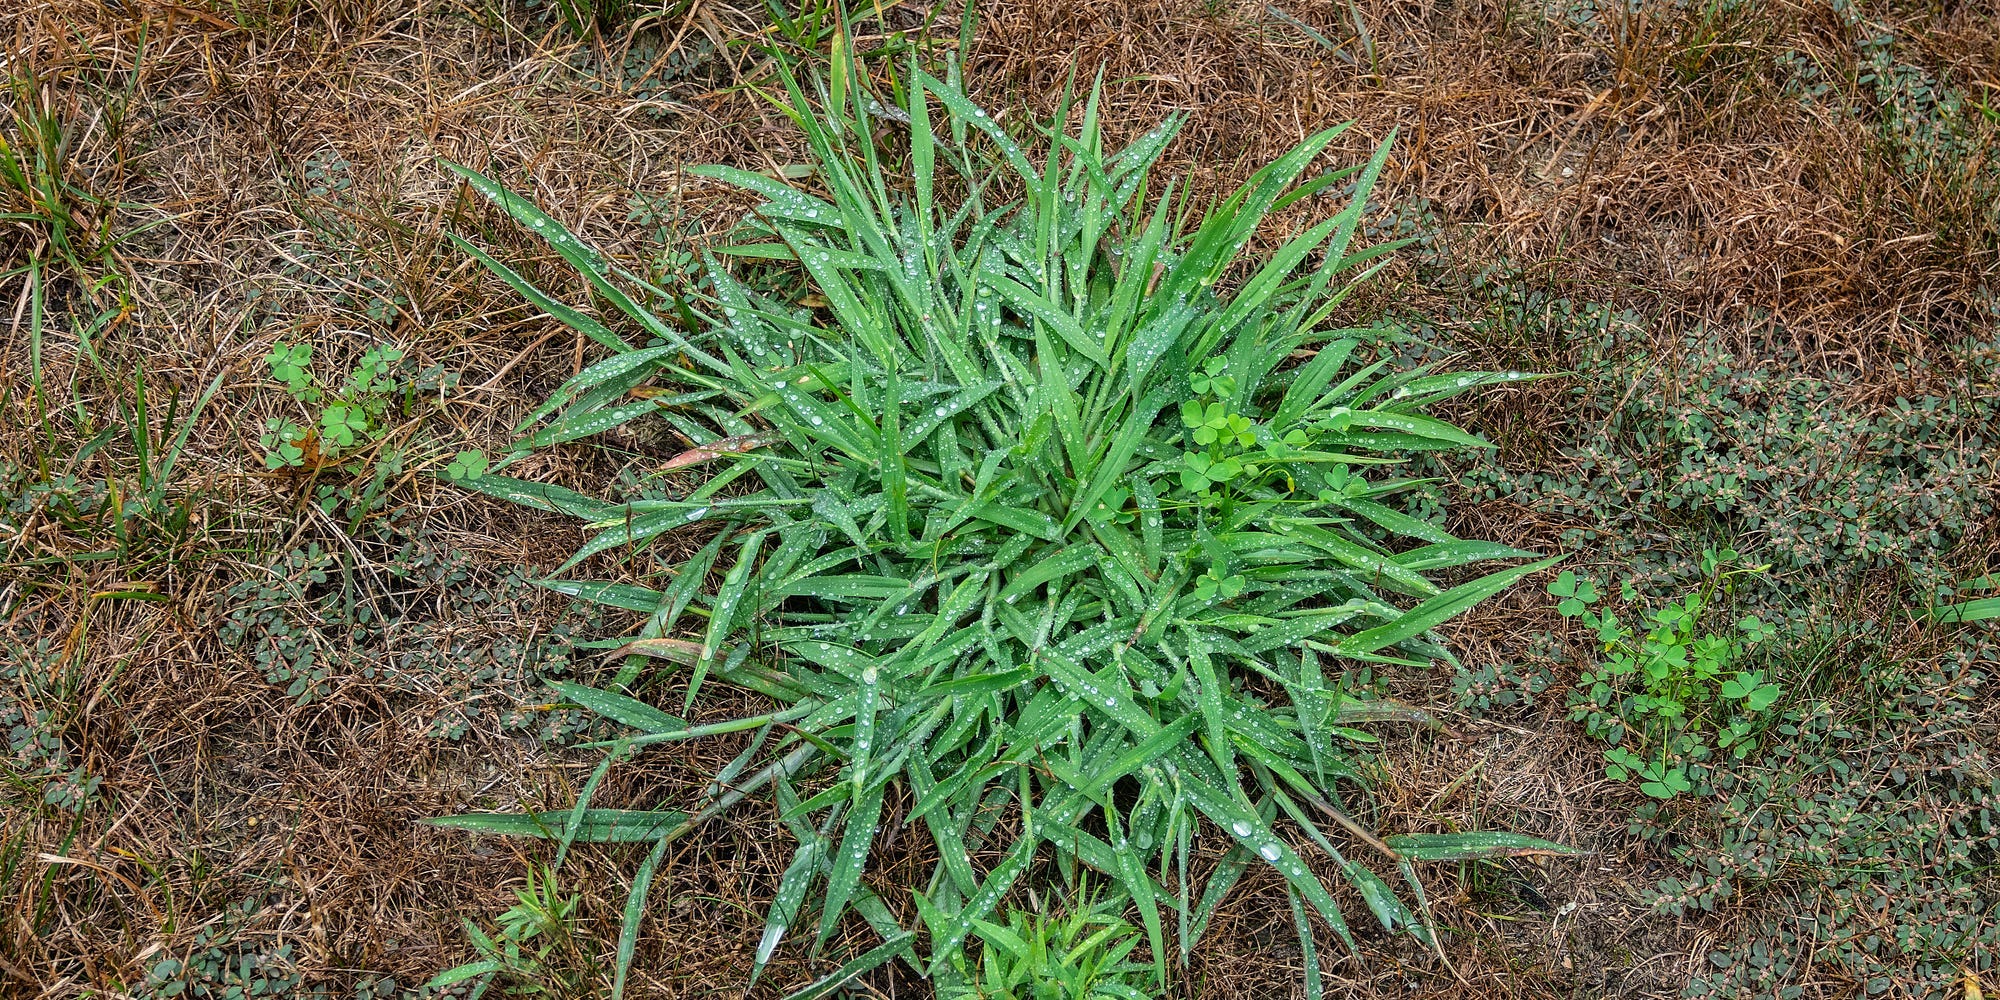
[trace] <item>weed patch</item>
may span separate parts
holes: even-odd
[[[247,579],[226,590],[220,642],[252,660],[267,681],[301,706],[326,696],[335,680],[363,682],[382,691],[420,698],[431,710],[422,728],[433,737],[455,740],[477,725],[533,734],[539,739],[560,741],[576,734],[585,718],[578,713],[531,712],[532,694],[544,680],[570,671],[575,637],[603,627],[603,615],[586,610],[536,631],[547,618],[548,593],[532,584],[533,573],[524,567],[493,577],[476,577],[473,559],[435,539],[421,536],[404,541],[382,565],[383,580],[370,580],[348,560],[315,543],[280,555],[269,575]],[[397,590],[425,594],[428,606],[419,611],[395,599]]]
[[[752,977],[801,923],[824,945],[851,908],[882,941],[828,979],[833,984],[898,957],[949,984],[971,936],[1036,869],[1088,867],[1109,878],[1144,926],[1158,985],[1166,983],[1171,931],[1183,960],[1235,880],[1260,865],[1285,881],[1309,968],[1317,968],[1308,911],[1359,953],[1341,907],[1281,829],[1288,818],[1362,899],[1381,928],[1431,941],[1430,924],[1369,867],[1347,858],[1318,825],[1330,821],[1393,864],[1424,907],[1413,863],[1564,850],[1509,834],[1425,834],[1379,840],[1346,816],[1337,783],[1359,781],[1351,722],[1419,715],[1366,699],[1321,668],[1321,657],[1404,664],[1447,657],[1429,631],[1552,560],[1437,584],[1432,575],[1532,553],[1454,537],[1387,504],[1417,485],[1394,469],[1401,454],[1485,445],[1424,409],[1524,374],[1395,372],[1362,332],[1320,326],[1388,247],[1348,249],[1387,148],[1365,165],[1300,180],[1342,128],[1328,129],[1268,166],[1214,210],[1183,224],[1171,218],[1171,182],[1151,205],[1149,169],[1179,128],[1173,118],[1121,151],[1101,145],[1096,96],[1055,117],[1041,163],[956,87],[913,69],[892,111],[853,86],[858,66],[836,62],[830,84],[812,99],[788,76],[790,118],[806,132],[826,197],[732,167],[694,170],[765,197],[729,257],[799,266],[825,318],[754,292],[721,265],[709,266],[711,325],[695,339],[633,301],[612,279],[634,280],[520,197],[461,167],[471,186],[548,240],[650,343],[638,348],[605,323],[558,303],[467,242],[466,251],[614,356],[580,373],[524,423],[522,449],[464,485],[528,505],[584,517],[602,530],[563,569],[700,522],[722,526],[664,593],[608,582],[568,584],[577,595],[651,613],[647,631],[615,650],[686,667],[682,712],[718,679],[765,695],[777,706],[762,714],[696,726],[616,690],[559,684],[564,697],[639,732],[610,742],[607,763],[651,745],[746,731],[758,734],[690,812],[574,809],[570,814],[467,815],[440,821],[476,831],[655,842],[635,886],[620,950],[628,955],[652,874],[669,844],[745,794],[769,784],[798,846],[769,910]],[[694,444],[664,467],[722,466],[687,497],[612,504],[496,473],[523,453],[660,416]],[[927,831],[941,859],[913,901],[930,953],[920,958],[899,900],[864,882],[886,823]],[[1347,183],[1348,208],[1295,238],[1228,297],[1214,291],[1269,211]],[[1204,881],[1189,877],[1192,852],[1215,839],[1229,845],[1224,865]],[[698,642],[666,634],[698,603],[707,617]],[[908,126],[906,151],[875,137],[884,121]],[[892,164],[909,170],[911,193],[892,196]]]
[[[1559,615],[1584,627],[1528,636],[1520,665],[1458,670],[1462,703],[1484,715],[1520,703],[1519,688],[1550,679],[1586,729],[1613,742],[1609,769],[1660,801],[1631,804],[1631,833],[1678,869],[1653,879],[1642,900],[1657,913],[1691,920],[1710,916],[1723,930],[1687,996],[1817,996],[1833,981],[1867,995],[1946,996],[1968,970],[1987,970],[1997,925],[1990,911],[1998,771],[1991,756],[1987,693],[1995,654],[1991,633],[1930,610],[1976,560],[1994,513],[1995,350],[1964,342],[1872,375],[1811,370],[1781,351],[1754,361],[1709,339],[1662,351],[1630,317],[1590,304],[1541,301],[1540,316],[1586,360],[1571,382],[1572,430],[1534,439],[1533,472],[1509,473],[1507,453],[1443,473],[1486,502],[1552,524],[1596,566],[1628,567],[1632,578],[1611,595],[1584,574],[1566,574],[1549,587]],[[1760,569],[1731,575],[1711,547],[1728,544]],[[1622,603],[1652,610],[1635,623],[1606,608]],[[1493,323],[1521,293],[1501,285]]]

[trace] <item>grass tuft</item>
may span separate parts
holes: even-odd
[[[563,696],[637,731],[608,743],[613,759],[655,745],[749,730],[758,736],[711,786],[737,796],[771,786],[798,847],[769,908],[752,975],[802,926],[822,946],[854,911],[884,942],[845,974],[897,957],[950,982],[967,942],[1017,889],[1086,866],[1106,877],[1144,929],[1158,983],[1198,942],[1215,907],[1251,866],[1275,872],[1303,913],[1312,912],[1358,954],[1345,912],[1300,850],[1312,852],[1358,894],[1382,929],[1430,938],[1429,922],[1335,841],[1371,848],[1424,899],[1410,861],[1564,850],[1548,842],[1468,834],[1400,852],[1347,817],[1341,783],[1362,783],[1354,722],[1382,717],[1381,707],[1350,693],[1346,665],[1448,659],[1429,630],[1554,561],[1527,562],[1444,585],[1436,574],[1532,553],[1458,538],[1393,506],[1417,481],[1397,472],[1405,454],[1487,445],[1422,411],[1443,400],[1527,374],[1398,371],[1374,354],[1371,330],[1322,328],[1325,320],[1395,245],[1351,246],[1388,143],[1365,164],[1308,176],[1343,125],[1310,137],[1207,211],[1189,212],[1150,171],[1182,123],[1173,117],[1121,150],[1103,145],[1095,89],[1024,143],[953,85],[916,67],[890,81],[893,102],[865,90],[851,61],[812,90],[788,73],[779,107],[808,137],[818,193],[730,166],[690,170],[762,196],[739,241],[712,255],[698,321],[686,329],[649,311],[624,288],[637,282],[528,201],[462,166],[460,176],[543,238],[646,338],[646,346],[553,299],[469,243],[474,258],[614,355],[572,378],[522,426],[518,448],[464,486],[591,521],[598,530],[563,569],[703,523],[716,532],[663,593],[608,582],[559,584],[577,595],[652,613],[645,631],[613,651],[684,667],[678,709],[692,712],[717,681],[764,694],[772,711],[696,726],[615,690],[562,686]],[[664,420],[693,445],[663,468],[715,467],[690,494],[613,504],[499,474],[538,448],[642,420]],[[930,952],[919,956],[906,918],[864,880],[892,829],[916,826],[940,858],[913,897]],[[1345,193],[1346,207],[1258,263],[1239,258],[1269,211],[1324,193]],[[573,840],[617,839],[585,794],[562,825],[463,816],[445,822]],[[724,795],[691,818],[655,821],[653,856],[727,803]],[[1199,877],[1189,864],[1213,840],[1228,846],[1223,866]],[[628,956],[647,879],[641,876],[620,951]],[[789,301],[745,276],[806,289]],[[1241,263],[1249,276],[1228,295],[1217,284]],[[705,621],[675,639],[689,611]]]

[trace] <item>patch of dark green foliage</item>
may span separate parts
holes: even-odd
[[[1313,996],[1320,992],[1310,919],[1359,948],[1321,872],[1346,880],[1383,928],[1431,939],[1415,862],[1563,851],[1544,841],[1495,832],[1379,838],[1352,821],[1341,802],[1362,780],[1359,722],[1423,718],[1403,706],[1349,696],[1345,665],[1448,659],[1429,631],[1550,562],[1506,546],[1460,539],[1401,509],[1408,455],[1487,444],[1424,411],[1441,401],[1528,375],[1400,370],[1377,350],[1373,331],[1329,328],[1325,322],[1394,245],[1350,246],[1387,145],[1366,164],[1312,176],[1308,170],[1345,127],[1316,134],[1206,211],[1189,211],[1149,170],[1182,125],[1175,117],[1118,151],[1103,146],[1094,91],[1024,143],[949,82],[912,68],[877,95],[840,58],[814,94],[789,75],[779,106],[805,134],[813,154],[809,186],[723,166],[689,171],[761,196],[738,241],[710,261],[702,294],[653,289],[483,174],[455,167],[474,189],[546,239],[646,341],[555,300],[467,242],[460,245],[538,306],[610,350],[522,423],[520,445],[463,486],[587,521],[600,530],[563,569],[600,555],[635,554],[676,529],[704,524],[712,533],[662,590],[602,580],[552,583],[564,592],[649,615],[619,652],[674,664],[675,712],[690,712],[718,682],[764,694],[769,712],[698,726],[638,698],[636,659],[606,688],[559,684],[562,696],[630,727],[605,762],[675,741],[749,730],[756,736],[702,797],[651,813],[591,809],[586,792],[569,814],[453,816],[440,822],[483,832],[649,842],[619,944],[617,992],[623,985],[652,873],[670,842],[749,793],[769,791],[798,846],[770,905],[755,969],[799,931],[823,945],[853,912],[881,941],[807,994],[898,957],[950,987],[967,944],[1019,890],[1092,868],[1144,932],[1157,983],[1197,943],[1218,903],[1253,865],[1273,870],[1292,899]],[[694,446],[666,466],[712,470],[687,496],[613,503],[500,474],[523,454],[642,419],[664,421]],[[865,877],[891,822],[932,840],[939,859],[926,880],[888,894]],[[1314,196],[1344,194],[1344,207],[1257,263],[1238,258],[1267,215]],[[791,268],[812,291],[805,304],[759,292],[738,271]],[[1335,841],[1361,844],[1408,885],[1405,895]],[[673,305],[671,320],[640,304],[630,288]],[[1211,843],[1227,854],[1213,870],[1192,864]]]

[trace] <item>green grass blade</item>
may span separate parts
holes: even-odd
[[[687,723],[654,707],[627,696],[568,681],[550,681],[550,685],[566,699],[607,718],[649,734],[667,733],[687,729]]]
[[[1460,430],[1445,422],[1432,418],[1396,412],[1359,410],[1351,413],[1353,425],[1390,431],[1421,439],[1449,445],[1490,449],[1494,447],[1490,442]]]
[[[634,351],[633,347],[598,321],[551,297],[504,264],[455,234],[446,234],[452,243],[460,250],[475,259],[530,302],[560,322],[604,346],[621,353]]]
[[[786,1000],[820,1000],[829,996],[855,978],[892,960],[909,947],[914,937],[913,932],[905,931],[885,940],[880,944],[845,964],[837,971],[806,987],[787,995]]]
[[[1341,641],[1334,648],[1339,655],[1352,656],[1370,652],[1420,635],[1505,589],[1523,577],[1555,565],[1563,557],[1556,557],[1494,573],[1455,587],[1424,602],[1391,623],[1361,632]]]
[[[793,859],[781,877],[754,957],[750,983],[753,987],[787,932],[794,923],[811,882],[816,874],[823,846],[819,839],[801,842],[795,851]]]
[[[589,843],[626,843],[651,841],[680,825],[687,818],[685,813],[674,811],[651,811],[596,808],[588,810],[576,825],[574,840]],[[566,809],[524,813],[478,813],[428,818],[419,821],[429,825],[492,835],[521,836],[551,840],[561,839],[573,813]]]
[[[471,187],[538,235],[578,271],[597,292],[650,335],[678,348],[716,372],[727,373],[728,365],[694,345],[677,331],[635,302],[611,280],[611,270],[599,253],[527,199],[508,190],[483,174],[449,161],[442,161],[446,167],[464,179]],[[631,346],[617,339],[618,350],[631,350]]]
[[[1286,893],[1289,906],[1292,913],[1300,947],[1304,971],[1303,983],[1306,1000],[1320,1000],[1323,996],[1322,973],[1320,967],[1312,928],[1305,908],[1299,894],[1288,887]]]
[[[1321,914],[1349,946],[1358,953],[1358,949],[1333,897],[1296,855],[1255,812],[1235,801],[1229,795],[1190,773],[1183,772],[1182,785],[1191,804],[1225,830],[1244,848],[1273,868]]]
[[[1425,546],[1400,553],[1392,557],[1394,561],[1408,569],[1421,572],[1429,570],[1454,568],[1480,561],[1507,559],[1536,559],[1539,554],[1488,541],[1455,540]]]
[[[847,818],[841,844],[831,859],[818,933],[819,941],[823,943],[831,934],[846,911],[848,902],[858,889],[861,877],[866,868],[870,850],[875,840],[886,786],[879,784],[868,790],[858,792]]]
[[[2000,618],[2000,598],[1984,598],[1938,608],[1931,613],[1932,620],[1939,623],[1957,623],[1989,620]]]
[[[670,838],[662,836],[635,873],[633,886],[625,906],[614,962],[613,1000],[622,1000],[635,952],[638,936],[643,921],[645,905],[658,866],[671,842]]]
[[[537,580],[535,584],[546,589],[592,603],[628,610],[650,612],[658,607],[664,595],[659,591],[633,585],[602,581]]]
[[[1413,861],[1459,861],[1542,855],[1578,855],[1586,852],[1557,843],[1524,835],[1504,832],[1468,832],[1451,834],[1411,834],[1386,837],[1384,842],[1399,855]]]
[[[716,656],[733,629],[736,612],[744,597],[758,553],[768,532],[756,530],[742,542],[736,562],[727,573],[713,603],[709,624],[698,659],[693,668],[686,699],[686,710],[691,710],[703,680],[714,666]]]

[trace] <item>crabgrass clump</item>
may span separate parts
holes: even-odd
[[[41,295],[43,279],[58,265],[90,293],[123,284],[123,276],[106,264],[116,246],[132,233],[118,233],[118,216],[141,209],[94,191],[72,155],[80,126],[29,76],[10,66],[0,85],[5,96],[4,111],[0,111],[0,247],[5,264],[0,266],[0,283],[25,273]],[[114,101],[107,111],[114,120],[122,119],[127,101]]]
[[[765,695],[769,711],[697,726],[618,689],[639,677],[633,660],[610,689],[558,684],[564,697],[630,727],[605,763],[662,743],[749,730],[756,738],[685,811],[575,810],[446,818],[452,826],[557,839],[651,841],[620,943],[620,989],[652,872],[672,841],[747,794],[770,788],[798,845],[769,909],[752,976],[797,929],[821,944],[854,911],[883,942],[836,973],[834,983],[899,956],[951,986],[964,947],[1014,894],[1056,868],[1097,870],[1145,935],[1156,980],[1200,938],[1214,908],[1252,865],[1273,870],[1294,902],[1310,969],[1309,912],[1355,949],[1346,914],[1300,850],[1317,854],[1357,890],[1382,928],[1429,937],[1413,861],[1561,850],[1555,844],[1494,833],[1377,839],[1346,815],[1342,783],[1361,784],[1353,723],[1417,717],[1411,710],[1347,694],[1345,665],[1448,659],[1429,630],[1551,562],[1505,546],[1460,539],[1400,509],[1403,455],[1486,443],[1423,412],[1433,403],[1524,374],[1395,371],[1368,331],[1322,326],[1390,246],[1349,246],[1388,146],[1367,163],[1300,180],[1345,127],[1315,134],[1205,213],[1185,212],[1149,170],[1182,125],[1175,117],[1119,151],[1101,143],[1096,96],[1064,107],[1026,147],[952,84],[913,69],[881,100],[856,87],[856,64],[841,62],[814,96],[788,74],[786,111],[811,144],[816,192],[732,167],[692,170],[762,196],[739,241],[709,260],[707,297],[669,323],[624,290],[640,282],[487,176],[455,167],[472,187],[541,235],[648,338],[645,347],[543,293],[468,243],[460,245],[544,309],[615,353],[565,384],[522,425],[520,446],[466,486],[585,519],[600,530],[562,570],[702,524],[709,538],[660,591],[617,582],[563,582],[565,592],[650,616],[616,652],[675,664],[673,710],[692,710],[719,681]],[[694,445],[664,467],[716,469],[686,494],[613,503],[499,474],[520,454],[638,420],[663,420]],[[1252,267],[1229,295],[1217,288],[1268,213],[1346,185],[1347,205]],[[939,858],[906,907],[863,880],[890,821],[922,832]],[[739,270],[789,269],[812,287],[808,306],[756,290]],[[1342,844],[1359,843],[1401,872],[1417,909]],[[1190,861],[1217,840],[1228,859],[1204,877]],[[1493,560],[1514,565],[1482,575],[1461,571]]]

